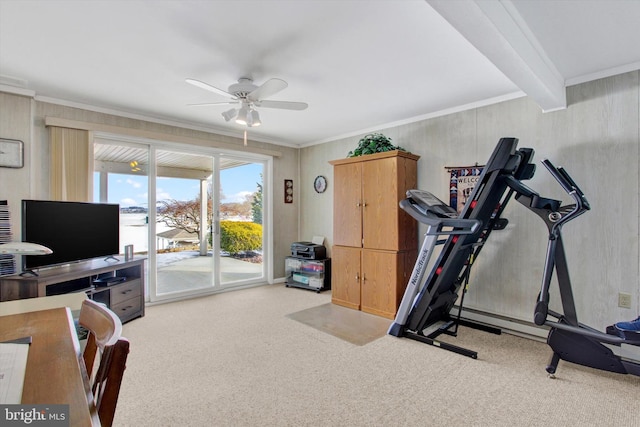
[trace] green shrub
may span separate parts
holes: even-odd
[[[262,225],[250,222],[226,221],[220,221],[220,232],[221,230],[220,242],[221,250],[234,254],[244,251],[257,250],[262,248]]]

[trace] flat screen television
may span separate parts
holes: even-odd
[[[22,200],[22,242],[39,243],[49,248],[54,252],[48,255],[28,255],[23,257],[23,270],[29,270],[63,264],[100,257],[109,257],[119,253],[119,205],[115,204],[33,200]]]

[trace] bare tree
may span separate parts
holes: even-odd
[[[251,201],[255,194],[245,195],[243,202],[235,202],[225,203],[220,205],[220,214],[221,218],[228,218],[237,216],[241,217],[250,218],[251,216]]]
[[[186,201],[171,199],[158,201],[158,220],[171,228],[184,230],[189,233],[193,233],[199,235],[201,224],[201,212],[200,197]],[[252,204],[256,198],[256,193],[245,196],[244,201],[240,202],[225,203],[220,205],[220,217],[227,218],[237,216],[250,218],[252,215]],[[207,200],[207,216],[206,231],[210,230],[213,219],[212,201],[209,193]]]
[[[199,197],[195,199],[186,201],[181,201],[173,199],[158,201],[159,206],[158,211],[158,219],[169,227],[182,230],[199,235],[201,224],[201,203]],[[208,199],[206,231],[208,230],[212,222],[212,203],[209,197]]]

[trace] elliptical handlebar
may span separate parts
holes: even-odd
[[[547,159],[543,159],[542,163],[565,191],[572,197],[576,204],[567,206],[564,208],[570,208],[571,210],[562,214],[561,218],[555,222],[553,226],[550,230],[551,234],[556,234],[565,223],[574,219],[590,209],[590,205],[582,191],[564,168],[555,166]]]
[[[563,188],[575,201],[579,211],[590,210],[590,205],[584,193],[578,186],[565,169],[561,167],[557,167],[552,164],[550,160],[543,158],[542,163]]]

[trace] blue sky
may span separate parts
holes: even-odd
[[[221,203],[238,202],[243,201],[245,195],[255,192],[257,188],[256,183],[261,182],[262,164],[250,164],[239,167],[221,170],[221,181],[222,191],[225,197]],[[119,203],[121,207],[136,206],[147,207],[147,199],[148,193],[147,180],[145,176],[109,174],[109,194],[108,203]],[[169,199],[188,200],[196,198],[199,192],[199,184],[197,180],[191,180],[168,178],[157,178],[157,200]],[[98,180],[94,178],[94,193],[98,199]]]

